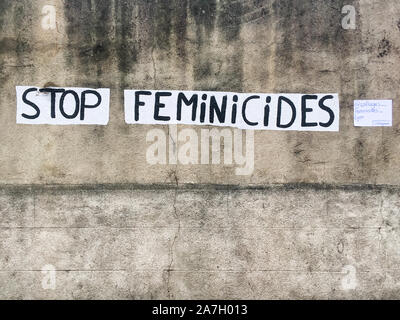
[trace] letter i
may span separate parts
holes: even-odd
[[[200,118],[200,122],[203,123],[205,122],[206,108],[206,104],[207,103],[203,102],[201,104],[201,111]],[[204,101],[207,100],[207,96],[208,95],[204,94],[203,93],[202,98]]]
[[[267,127],[268,127],[269,123],[270,108],[269,103],[271,103],[271,98],[269,95],[266,99],[266,101],[267,105],[265,106],[264,113],[264,126]]]
[[[231,120],[232,124],[235,124],[236,123],[237,111],[237,107],[238,97],[239,96],[235,95],[234,94],[233,99],[234,104],[232,106],[232,116]]]

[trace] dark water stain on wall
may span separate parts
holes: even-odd
[[[372,177],[373,171],[373,167],[375,159],[374,159],[372,154],[370,154],[368,149],[367,140],[361,135],[356,139],[354,141],[354,156],[358,164],[359,168],[358,172],[356,174],[356,179],[368,179]]]
[[[0,1],[0,31],[3,31],[5,23],[5,18],[7,15],[9,8],[10,10],[11,5],[14,1],[7,0],[4,0]]]
[[[154,25],[154,35],[155,47],[166,50],[170,49],[170,41],[172,29],[172,19],[174,14],[175,14],[172,0],[154,0],[147,2],[150,4],[147,4],[153,8],[153,17],[152,17]]]
[[[197,49],[195,63],[193,67],[194,78],[196,85],[196,89],[223,91],[241,91],[243,84],[243,45],[240,38],[241,20],[243,13],[243,1],[232,1],[222,0],[218,2],[212,1],[191,0],[189,6],[191,15],[196,24],[197,36]],[[219,40],[218,47],[222,49],[215,55],[214,47],[216,44],[212,43],[214,32],[218,32],[218,38]],[[228,50],[222,50],[226,46]]]
[[[102,88],[111,88],[115,87],[115,80],[111,75],[113,70],[112,61],[116,55],[114,33],[114,25],[113,12],[115,1],[85,0],[69,0],[64,2],[64,13],[66,24],[66,31],[68,39],[67,49],[64,54],[67,66],[75,78],[74,85],[83,87]],[[107,127],[103,126],[91,128],[90,134],[91,138],[101,141],[103,140]],[[103,163],[99,160],[95,165],[97,170],[101,172]],[[99,154],[104,155],[103,149],[107,147],[103,144],[98,145]]]
[[[208,34],[214,29],[215,25],[217,9],[217,4],[216,0],[189,0],[189,7],[191,15],[194,18],[195,22],[198,27],[203,27]]]
[[[224,41],[229,45],[230,44],[234,46],[233,54],[228,58],[227,67],[224,72],[223,71],[219,80],[221,83],[220,85],[223,90],[238,91],[242,91],[244,78],[243,77],[243,45],[240,39],[241,24],[241,20],[244,13],[243,8],[242,1],[237,1],[221,0],[218,15],[218,30],[223,36]]]
[[[176,39],[176,47],[180,50],[181,56],[185,56],[186,26],[187,15],[186,12],[186,6],[187,0],[139,0],[135,1],[131,1],[128,6],[127,10],[131,13],[123,19],[120,19],[121,15],[117,18],[117,23],[122,31],[122,35],[121,42],[130,42],[130,48],[135,47],[135,52],[130,58],[135,62],[143,57],[147,59],[150,55],[153,58],[153,50],[157,50],[161,53],[172,53],[172,39]],[[127,6],[126,1],[118,1],[117,8],[123,15],[126,10],[123,6]]]
[[[33,58],[36,52],[33,52],[34,36],[32,32],[33,21],[36,21],[35,16],[35,11],[33,10],[32,1],[23,0],[19,1],[5,0],[0,0],[0,88],[2,93],[0,97],[0,104],[5,108],[11,107],[15,100],[15,90],[12,86],[28,83],[33,83],[37,73],[33,67]],[[1,125],[9,125],[13,123],[10,118],[7,119],[9,112],[1,112],[0,119]]]
[[[213,61],[216,59],[210,53],[212,45],[209,40],[214,29],[217,16],[217,4],[215,0],[189,0],[189,7],[190,17],[194,20],[196,27],[196,46],[195,61],[193,66],[193,70],[196,89],[212,90],[213,89],[203,85],[209,78],[214,76],[213,69]]]
[[[101,80],[103,69],[111,55],[113,44],[110,38],[112,18],[111,16],[113,1],[70,0],[64,2],[64,12],[67,26],[66,30],[68,38],[68,49],[66,52],[66,60],[71,67],[79,70],[80,77],[86,77],[86,79],[81,79],[88,85],[104,86]]]
[[[278,48],[277,55],[286,63],[291,63],[293,59],[293,55],[303,51],[311,51],[315,49],[319,51],[328,50],[332,48],[338,52],[347,51],[345,47],[340,45],[344,40],[344,30],[341,26],[341,10],[344,5],[352,5],[354,1],[333,0],[308,0],[302,1],[280,0],[276,0],[273,4],[274,15],[278,20],[277,30],[283,34],[283,38]]]
[[[241,1],[237,1],[221,0],[219,13],[218,18],[218,25],[219,31],[223,34],[224,38],[227,42],[239,39],[239,37],[241,26],[241,19],[243,12],[243,7]]]
[[[5,55],[10,51],[9,47],[14,45],[15,41],[16,40],[1,36],[0,40],[0,88],[4,86],[10,75],[5,67]],[[0,1],[0,35],[2,35],[6,27],[5,25],[6,23],[5,18],[9,10],[11,1],[7,0],[4,1]]]
[[[382,58],[388,55],[389,55],[392,46],[389,40],[385,38],[384,38],[379,42],[378,49],[378,58]]]
[[[182,58],[184,63],[186,62],[186,47],[187,27],[187,23],[188,13],[187,15],[188,7],[188,0],[173,0],[174,10],[174,18],[175,16],[173,27],[173,31],[175,34],[175,44],[177,51],[177,55]]]
[[[175,39],[175,48],[176,46],[178,56],[185,58],[186,54],[186,46],[187,20],[188,0],[154,0],[145,2],[151,14],[151,19],[153,26],[152,32],[153,44],[153,48],[167,51],[171,51],[171,43],[172,39]]]
[[[277,0],[272,5],[274,17],[278,21],[277,28],[275,62],[276,68],[275,72],[276,86],[275,91],[279,92],[286,91],[290,92],[299,91],[306,93],[314,93],[314,88],[309,86],[307,78],[318,77],[318,71],[312,63],[311,55],[324,54],[324,59],[330,58],[329,63],[336,67],[332,75],[336,80],[330,91],[340,93],[341,114],[352,114],[352,109],[343,109],[347,106],[352,106],[352,100],[365,95],[369,85],[365,77],[358,77],[356,72],[349,71],[348,61],[362,50],[362,43],[359,18],[357,21],[357,30],[343,30],[341,23],[343,16],[341,11],[344,5],[353,5],[358,13],[358,1],[354,0],[345,1],[341,0],[307,0],[303,1]],[[306,178],[309,174],[307,169],[311,160],[319,163],[320,159],[310,152],[304,152],[297,155],[295,146],[302,145],[302,150],[312,150],[313,133],[288,133],[288,144],[293,147],[294,160],[293,169],[297,174],[300,180]],[[366,167],[369,163],[361,159],[359,155],[364,154],[360,150],[365,146],[361,143],[354,147],[354,156],[360,167],[359,172],[353,172],[353,176],[357,179],[369,179],[372,170]],[[304,79],[291,82],[282,83],[278,80],[280,75],[290,74],[294,77]],[[354,87],[358,88],[357,97],[355,97]],[[346,82],[341,80],[342,76],[346,76]],[[357,65],[353,68],[361,69],[361,65]],[[350,150],[342,150],[347,154]],[[355,167],[352,163],[348,167]]]
[[[283,0],[275,0],[272,5],[274,18],[278,21],[276,29],[277,33],[275,41],[277,47],[276,54],[278,73],[284,72],[291,69],[300,75],[306,72],[316,73],[315,66],[307,64],[309,54],[313,54],[326,53],[332,56],[333,61],[339,65],[358,52],[362,49],[361,28],[359,18],[357,18],[357,30],[346,30],[342,28],[342,19],[344,16],[341,12],[344,5],[353,5],[358,13],[358,0],[311,0],[297,1]],[[308,83],[305,80],[304,85],[307,90]],[[288,86],[285,90],[291,90]]]
[[[13,4],[13,18],[14,30],[16,38],[16,54],[18,58],[22,60],[25,55],[29,54],[32,45],[31,41],[31,29],[33,16],[32,15],[32,6],[31,1],[18,1]]]
[[[7,79],[13,77],[18,81],[25,81],[32,78],[35,75],[30,67],[32,64],[33,46],[32,27],[34,16],[32,13],[34,12],[32,2],[28,0],[14,1],[8,1],[2,1],[0,9],[2,11],[1,16],[1,25],[3,26],[11,24],[13,26],[7,26],[14,32],[13,36],[1,38],[2,54],[12,56],[14,61],[11,64],[7,70],[4,66],[4,60],[0,61],[0,65],[2,65],[2,78]]]
[[[257,23],[264,24],[268,22],[265,18],[269,18],[270,14],[270,8],[272,1],[270,0],[245,0],[247,1],[242,1],[242,5],[241,3],[243,13],[242,18],[242,23]]]
[[[4,85],[9,76],[5,67],[5,61],[4,59],[6,54],[11,51],[9,47],[16,47],[16,41],[13,39],[8,38],[10,37],[5,37],[1,36],[0,40],[0,88]],[[6,17],[10,8],[11,1],[7,0],[4,1],[0,1],[0,35],[2,35],[6,27]],[[16,49],[12,49],[13,52]]]
[[[131,72],[132,68],[137,61],[138,52],[136,34],[136,28],[137,26],[135,20],[134,13],[136,6],[132,1],[117,0],[115,1],[116,19],[115,23],[116,27],[116,49],[118,62],[118,66],[121,82],[121,86],[125,86],[126,76]]]

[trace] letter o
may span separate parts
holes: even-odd
[[[60,99],[60,111],[63,116],[64,117],[68,119],[74,119],[78,116],[80,109],[80,102],[78,94],[74,91],[70,90],[66,90],[62,95]],[[73,114],[71,115],[69,115],[65,112],[64,107],[64,102],[65,98],[68,94],[72,94],[74,96],[75,100],[75,110]]]

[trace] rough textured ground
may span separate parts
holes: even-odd
[[[65,0],[1,0],[0,9],[0,298],[400,298],[399,274],[400,134],[399,112],[400,4],[397,0],[308,0],[300,1],[278,0],[135,0]],[[255,132],[255,170],[250,176],[236,176],[234,166],[212,165],[151,165],[146,162],[146,133],[155,126],[129,126],[124,123],[122,89],[219,90],[247,92],[340,93],[341,128],[339,133]],[[111,116],[109,126],[16,126],[15,85],[44,85],[111,88]],[[390,128],[354,128],[353,123],[353,99],[393,99],[394,126]],[[57,29],[42,30],[42,6],[53,4],[57,11]],[[357,10],[356,30],[343,30],[341,7],[352,4]],[[42,288],[42,267],[53,264],[58,272],[55,291]],[[342,284],[349,276],[345,265],[356,269],[356,285],[351,289]]]

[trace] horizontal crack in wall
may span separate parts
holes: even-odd
[[[352,184],[325,184],[303,183],[274,184],[254,185],[242,185],[220,184],[157,184],[117,183],[111,184],[67,184],[63,185],[59,184],[0,184],[0,190],[31,191],[41,191],[54,190],[65,191],[84,190],[91,191],[102,190],[106,191],[119,190],[203,190],[219,190],[223,191],[236,190],[275,190],[290,191],[303,190],[328,191],[332,190],[355,191],[383,191],[400,192],[400,185],[394,185]]]

